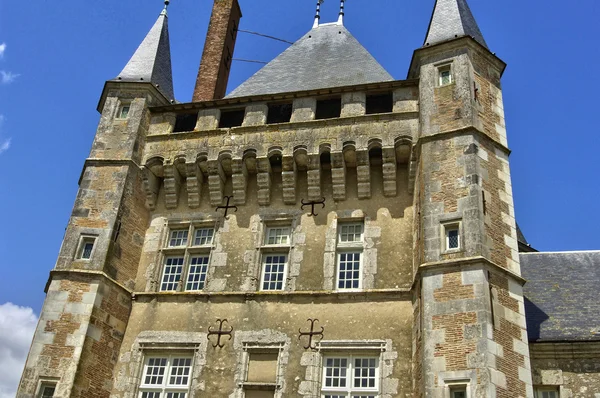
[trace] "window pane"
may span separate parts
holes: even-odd
[[[188,230],[174,230],[176,231],[171,231],[171,233],[169,243],[169,247],[176,247],[185,246],[187,245],[188,237]]]
[[[119,118],[124,119],[128,117],[128,114],[130,110],[130,106],[122,106],[119,113]]]
[[[167,392],[166,398],[186,398],[187,394],[188,393],[180,392]]]
[[[358,289],[360,286],[360,259],[361,253],[339,253],[338,278],[338,289]]]
[[[362,235],[362,224],[342,224],[340,227],[340,242],[343,243],[360,242]]]
[[[262,290],[283,290],[285,274],[285,270],[287,259],[287,255],[266,255],[263,266],[263,277]]]
[[[353,386],[356,388],[375,388],[376,384],[376,380],[375,376],[376,370],[376,360],[371,358],[356,358],[354,361],[354,377]]]
[[[194,246],[201,246],[208,245],[212,244],[214,232],[214,228],[200,228],[202,229],[198,229],[195,231],[194,242]]]
[[[267,230],[266,243],[268,245],[285,245],[289,244],[290,228],[284,227],[279,228],[270,228]]]
[[[162,385],[164,382],[164,377],[167,364],[167,358],[149,358],[144,379],[144,385]],[[152,397],[151,395],[148,397]]]
[[[346,380],[348,361],[346,358],[327,358],[325,366],[325,387],[332,387],[337,388],[342,387],[346,387]]]
[[[190,372],[191,366],[191,358],[174,358],[172,361],[170,376],[169,381],[169,385],[174,386],[187,386],[189,383]]]
[[[86,242],[84,245],[81,257],[83,259],[90,259],[91,257],[91,255],[94,244],[93,242]]]
[[[161,393],[159,392],[142,392],[142,398],[159,398],[161,397]]]
[[[447,232],[448,245],[448,249],[455,249],[459,248],[459,230],[457,229],[449,229]]]
[[[167,258],[165,263],[165,267],[161,287],[161,291],[176,291],[183,271],[184,257],[178,257],[176,258]]]
[[[55,390],[55,386],[44,386],[42,392],[41,398],[51,398],[54,396]]]
[[[209,256],[199,256],[197,257],[192,257],[190,261],[190,265],[189,269],[188,278],[186,286],[186,290],[191,291],[200,290],[204,289],[207,275]]]

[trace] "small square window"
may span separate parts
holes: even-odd
[[[87,260],[91,259],[96,238],[94,237],[87,237],[82,237],[79,245],[77,257],[78,259]]]
[[[214,228],[199,228],[195,230],[194,239],[194,246],[207,246],[212,244],[214,233]]]
[[[535,398],[558,398],[560,397],[558,387],[540,387],[536,389],[535,394]]]
[[[461,248],[460,225],[458,224],[449,224],[444,226],[445,242],[445,251],[455,250],[459,250]]]
[[[362,237],[363,227],[362,223],[354,223],[352,224],[341,224],[339,228],[339,243],[354,243],[362,241]]]
[[[263,291],[280,291],[284,290],[287,271],[287,254],[270,254],[264,256],[261,287]]]
[[[186,229],[187,230],[172,230],[170,233],[170,237],[168,246],[171,247],[178,247],[187,246],[188,238],[188,232],[190,232]]]
[[[466,386],[462,385],[459,385],[455,386],[451,386],[450,389],[450,398],[467,398],[467,393]]]
[[[288,227],[273,227],[267,229],[266,237],[265,242],[266,245],[289,245],[290,241],[290,235],[291,229]]]
[[[450,65],[446,65],[446,66],[441,67],[438,69],[439,77],[439,85],[442,86],[451,84],[453,81],[452,71]]]
[[[122,105],[119,109],[117,117],[119,119],[127,119],[130,111],[130,105]]]
[[[47,383],[43,383],[41,386],[40,391],[39,398],[50,398],[54,397],[55,392],[56,388],[56,384]]]

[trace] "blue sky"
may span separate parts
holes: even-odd
[[[0,205],[3,223],[0,233],[0,304],[10,302],[39,311],[44,299],[43,289],[50,270],[54,265],[77,190],[77,182],[92,141],[99,118],[96,107],[105,80],[116,78],[163,8],[160,0],[44,1],[29,2],[0,0],[0,169]],[[492,51],[509,64],[503,80],[506,113],[517,218],[529,241],[540,250],[600,249],[598,199],[600,195],[598,149],[600,141],[596,115],[600,112],[600,80],[598,70],[600,63],[599,29],[600,3],[596,0],[560,1],[470,0],[470,5]],[[347,0],[345,25],[397,80],[405,78],[413,50],[422,45],[434,0]],[[176,99],[190,101],[213,1],[173,0],[169,16]],[[244,15],[240,27],[295,41],[311,27],[315,0],[240,0]],[[235,57],[268,61],[286,48],[286,44],[240,33]],[[229,88],[234,88],[258,69],[259,65],[235,62]],[[323,6],[323,22],[336,20],[339,1],[327,0]]]

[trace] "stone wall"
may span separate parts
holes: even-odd
[[[530,343],[531,360],[534,388],[540,388],[547,387],[559,392],[561,398],[600,398],[600,344],[596,341],[589,342],[558,343]]]

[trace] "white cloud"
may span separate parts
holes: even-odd
[[[0,155],[9,149],[11,145],[11,138],[6,139],[2,139],[2,125],[5,120],[5,116],[2,114],[0,114]],[[1,395],[0,398],[2,398]]]
[[[5,84],[9,84],[13,82],[20,76],[19,74],[15,74],[9,71],[0,70],[0,83]]]
[[[0,141],[0,154],[1,154],[9,149],[11,145],[11,139],[6,139],[8,140]]]
[[[18,306],[11,303],[0,304],[0,398],[10,398],[15,397],[17,388],[35,330],[37,325],[38,319],[31,308]]]
[[[3,58],[4,54],[6,50],[6,43],[1,43],[0,46],[0,58]]]

